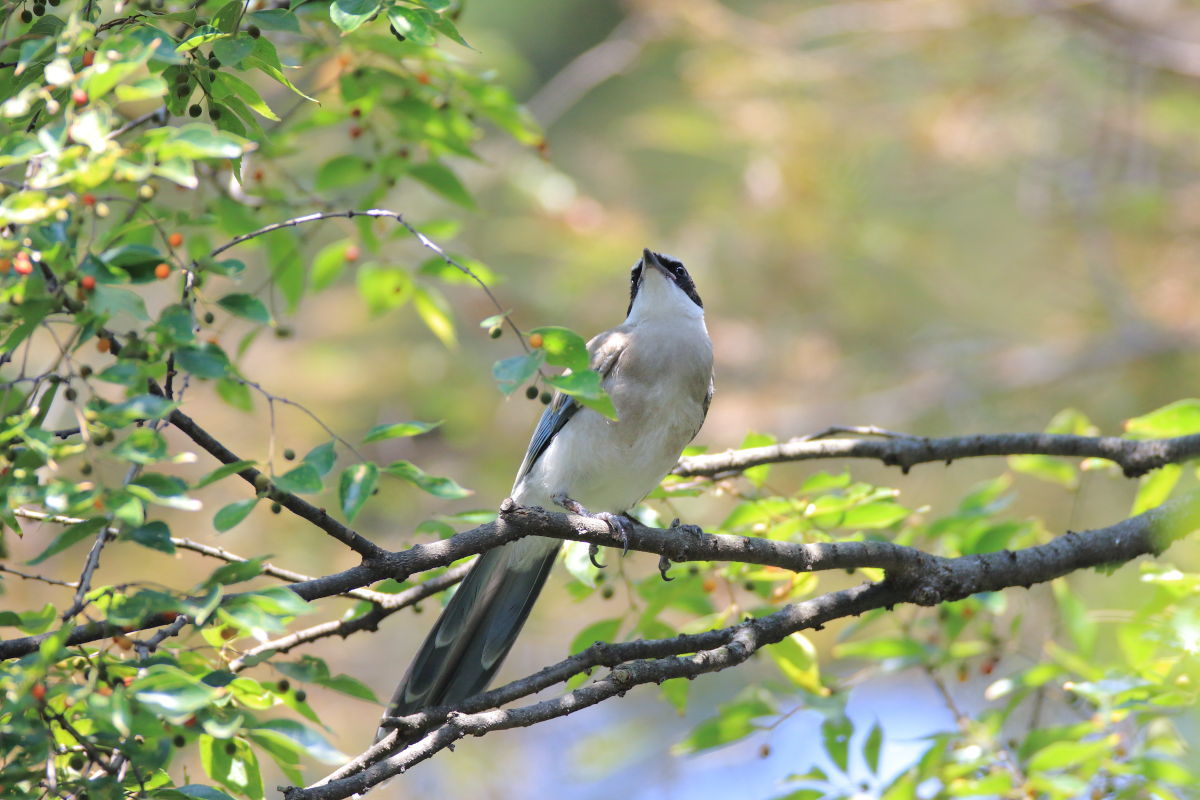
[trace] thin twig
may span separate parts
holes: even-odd
[[[26,580],[38,581],[53,585],[57,585],[73,589],[77,587],[78,583],[51,578],[41,575],[23,572],[8,566],[0,564],[0,572],[3,572],[15,575]]]
[[[209,253],[209,258],[213,258],[225,251],[244,242],[275,231],[332,218],[352,218],[360,216],[395,220],[417,239],[422,246],[438,255],[444,262],[458,269],[477,283],[512,330],[526,353],[531,351],[522,331],[517,327],[492,291],[480,277],[470,268],[451,257],[438,245],[418,230],[399,213],[383,209],[332,211],[316,212],[269,225],[248,233],[237,236]]]
[[[393,595],[384,595],[388,600],[377,604],[367,613],[349,620],[335,620],[318,624],[277,639],[267,641],[247,651],[228,665],[229,671],[238,672],[246,668],[253,657],[268,653],[282,653],[324,638],[339,636],[343,638],[360,631],[374,631],[381,620],[432,595],[444,590],[460,582],[474,563],[466,563],[454,567],[441,575]]]

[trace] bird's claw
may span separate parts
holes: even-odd
[[[622,545],[622,556],[627,555],[630,547],[630,535],[632,528],[629,518],[620,514],[615,514],[608,512],[598,512],[593,516],[607,523],[610,529],[618,538]]]
[[[662,580],[667,582],[675,580],[667,575],[671,565],[671,560],[665,555],[660,555],[658,566]]]
[[[611,532],[617,536],[622,545],[622,556],[626,555],[630,547],[630,534],[632,530],[632,522],[626,515],[607,512],[590,513],[582,504],[564,494],[559,494],[552,498],[557,505],[577,515],[591,517],[604,521],[608,526]],[[592,544],[589,548],[589,559],[593,565],[599,568],[605,567],[596,560],[599,549],[598,545]]]

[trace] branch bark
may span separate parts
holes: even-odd
[[[757,465],[819,459],[855,458],[879,460],[885,465],[899,467],[905,474],[915,465],[934,462],[950,463],[957,459],[990,456],[1031,455],[1103,458],[1120,466],[1127,477],[1137,477],[1164,465],[1200,457],[1200,434],[1165,439],[1135,440],[1113,437],[1090,437],[1032,432],[932,438],[893,433],[882,439],[855,438],[845,439],[796,438],[779,444],[681,458],[671,474],[683,476],[720,477],[735,474]]]
[[[912,562],[892,569],[885,580],[838,591],[786,606],[776,613],[705,633],[616,644],[601,643],[530,676],[470,699],[454,707],[440,707],[384,722],[398,730],[325,779],[305,789],[291,787],[284,792],[286,800],[337,800],[365,791],[423,761],[467,735],[480,736],[498,730],[527,726],[580,711],[639,685],[718,671],[740,664],[754,652],[797,631],[818,628],[830,621],[904,603],[928,606],[961,599],[972,594],[1035,585],[1085,568],[1124,563],[1142,555],[1156,554],[1200,526],[1200,492],[1104,528],[1081,533],[1068,532],[1048,543],[1019,550],[946,558],[913,551]],[[499,705],[529,696],[594,667],[609,667],[609,675],[559,697],[507,710]]]

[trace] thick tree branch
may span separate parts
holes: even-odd
[[[821,439],[802,437],[778,444],[681,458],[672,473],[677,475],[717,477],[737,473],[756,465],[805,460],[847,458],[875,459],[906,472],[914,465],[935,462],[951,462],[958,459],[987,456],[1035,455],[1103,458],[1120,466],[1127,477],[1137,477],[1162,466],[1200,457],[1200,434],[1165,439],[1135,440],[1112,437],[1089,437],[1060,434],[1030,433],[991,434],[955,437],[929,438],[889,433],[884,439]]]
[[[1200,525],[1200,492],[1105,528],[1082,533],[1069,532],[1045,544],[1020,550],[946,558],[922,554],[917,568],[892,571],[883,582],[865,584],[786,606],[778,612],[715,631],[656,640],[613,644],[601,643],[528,677],[470,699],[453,708],[435,708],[388,722],[399,729],[326,779],[306,789],[285,790],[286,800],[336,800],[367,790],[448,747],[461,737],[534,724],[578,711],[640,685],[721,670],[739,664],[757,650],[800,630],[817,628],[833,620],[900,603],[931,605],[961,599],[972,594],[1040,583],[1085,568],[1124,563],[1145,554],[1156,554]],[[531,695],[597,665],[613,669],[601,680],[556,698],[508,710],[499,710],[498,705]]]
[[[794,543],[723,534],[707,534],[690,526],[664,529],[650,528],[634,522],[628,529],[628,548],[667,557],[673,561],[731,561],[777,567],[798,572],[871,567],[886,569],[892,579],[928,574],[936,569],[939,558],[914,548],[883,542]],[[421,572],[449,565],[458,560],[527,536],[536,535],[618,548],[624,544],[603,520],[530,508],[517,507],[506,501],[497,520],[437,542],[418,544],[398,552],[381,551],[381,555],[350,569],[290,585],[291,590],[310,601],[349,592],[388,577],[401,581]],[[33,652],[48,634],[0,641],[0,659],[18,657]],[[92,624],[73,629],[66,644],[75,645],[104,638],[117,632],[113,626]],[[1147,525],[1154,515],[1176,505],[1148,511],[1121,524]],[[163,625],[173,620],[157,614],[136,627],[143,629]],[[1117,564],[1148,550],[1125,556],[1115,551],[1110,561]],[[1030,582],[1047,579],[1034,577]]]
[[[268,476],[253,468],[249,467],[236,473],[257,489],[268,490],[271,498],[293,513],[307,521],[357,552],[365,559],[377,558],[387,552],[352,529],[332,518],[323,508],[319,508],[293,494],[281,491],[270,485]],[[242,460],[180,410],[174,410],[168,417],[169,422],[190,438],[194,442],[224,464],[233,463]]]

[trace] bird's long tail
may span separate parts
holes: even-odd
[[[426,638],[388,706],[388,715],[406,715],[428,707],[456,703],[483,690],[491,680],[514,643],[546,579],[561,544],[558,540],[530,537],[485,552],[470,571]],[[387,731],[381,728],[376,735],[377,742]]]

